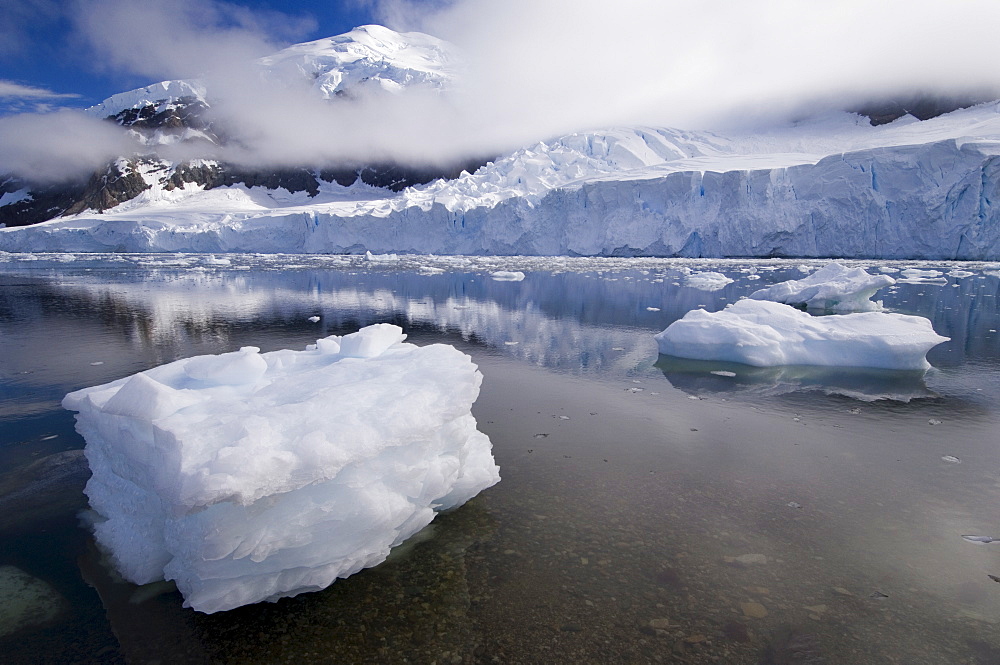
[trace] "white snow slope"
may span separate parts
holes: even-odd
[[[86,213],[30,227],[0,230],[0,250],[282,252],[337,253],[341,252],[537,255],[609,255],[975,259],[1000,259],[1000,108],[993,102],[922,122],[908,116],[885,126],[871,127],[865,118],[841,112],[742,136],[654,127],[624,127],[564,136],[515,151],[471,173],[394,193],[371,188],[326,186],[317,197],[241,187],[164,191],[152,172],[146,176],[152,187],[138,198],[101,214]],[[353,43],[374,37],[370,28],[340,37],[292,47],[264,61],[269,71],[326,72],[316,79],[317,94],[330,96],[346,81],[377,77],[382,88],[425,82],[446,91],[450,77],[458,76],[454,54],[431,37],[414,33],[396,37],[420,42],[409,52],[384,29],[375,30],[385,50],[398,58],[374,73],[374,56],[352,60]]]

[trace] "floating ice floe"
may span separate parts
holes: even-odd
[[[920,284],[946,284],[947,280],[941,271],[930,269],[927,270],[914,268],[905,269],[900,272],[901,278],[899,283]]]
[[[894,284],[896,280],[883,274],[871,275],[861,268],[847,268],[837,263],[830,263],[805,278],[779,283],[752,293],[749,298],[760,300],[768,300],[813,309],[837,312],[858,312],[881,311],[882,305],[869,299],[880,289]]]
[[[706,291],[716,291],[735,281],[721,273],[708,271],[693,273],[686,275],[684,279],[684,285],[696,289]]]
[[[131,582],[142,584],[166,578],[175,581],[189,607],[208,613],[324,588],[336,580],[382,562],[391,549],[426,526],[440,510],[456,507],[500,480],[488,437],[479,431],[470,410],[483,378],[469,357],[448,345],[413,346],[398,327],[380,323],[344,337],[330,336],[301,351],[284,350],[261,354],[252,346],[236,352],[183,359],[119,380],[68,394],[62,405],[77,412],[77,428],[87,441],[85,453],[93,474],[85,490],[99,519],[95,526],[96,539],[109,551],[120,573]]]
[[[817,317],[780,303],[746,299],[717,312],[693,310],[655,336],[660,353],[684,358],[733,362],[760,367],[787,365],[806,365],[914,370],[929,368],[925,355],[934,346],[949,339],[933,332],[930,321],[922,317],[878,312],[858,313]]]
[[[522,281],[525,277],[525,273],[518,271],[496,271],[490,273],[491,280],[500,281]]]
[[[370,251],[366,251],[365,260],[371,262],[399,262],[399,257],[396,253],[384,254],[374,254]]]

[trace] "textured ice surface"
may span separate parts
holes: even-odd
[[[500,480],[488,437],[478,431],[470,410],[483,379],[469,357],[448,345],[413,346],[397,326],[377,324],[345,337],[330,336],[303,351],[284,350],[261,354],[252,346],[236,352],[183,359],[116,381],[70,393],[62,404],[77,413],[77,428],[87,441],[85,452],[93,474],[86,489],[92,508],[105,519],[95,526],[96,539],[110,551],[122,576],[138,585],[165,578],[175,580],[188,606],[207,613],[324,588],[336,580],[383,561],[391,548],[429,524],[437,511],[456,507]]]
[[[694,309],[656,336],[660,353],[685,358],[734,362],[761,367],[784,365],[804,365],[862,367],[908,370],[929,368],[925,355],[932,347],[948,339],[935,333],[929,320],[921,317],[879,312],[858,313],[817,317],[780,303],[747,299],[738,302],[717,313]]]
[[[837,263],[831,263],[805,278],[779,283],[752,293],[749,298],[760,300],[769,300],[796,306],[804,306],[808,308],[836,312],[854,312],[877,311],[881,309],[880,304],[869,299],[881,288],[894,284],[895,280],[883,274],[871,275],[861,268],[847,268]]]
[[[734,280],[719,272],[706,271],[691,273],[685,276],[684,285],[704,291],[716,291],[723,288]]]
[[[0,249],[10,251],[147,251],[336,253],[353,252],[393,253],[746,257],[785,256],[996,260],[1000,251],[1000,119],[997,104],[987,104],[921,122],[897,122],[875,128],[856,115],[838,114],[775,127],[748,136],[652,127],[617,128],[569,135],[518,149],[471,173],[394,193],[364,186],[344,187],[324,182],[317,196],[235,186],[206,190],[161,187],[151,171],[151,188],[136,199],[102,213],[89,212],[28,227],[0,230]]]

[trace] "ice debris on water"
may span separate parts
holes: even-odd
[[[716,312],[693,309],[655,336],[660,353],[690,359],[741,363],[759,367],[803,365],[911,370],[924,370],[930,367],[925,356],[929,349],[949,339],[935,333],[928,318],[892,313],[870,312],[816,317],[787,305],[770,301],[744,299]]]
[[[732,283],[734,280],[721,273],[709,271],[704,272],[697,272],[686,275],[684,279],[684,285],[693,288],[704,291],[716,291],[722,289],[728,284]]]
[[[95,361],[90,363],[91,366],[99,366],[104,364],[104,361]]]
[[[968,541],[979,544],[987,544],[995,542],[1000,542],[1000,538],[995,538],[986,536],[966,535],[962,535],[962,538]]]
[[[794,509],[801,509],[802,505],[794,501],[791,501],[786,504],[787,507]]]
[[[315,316],[311,316],[306,319],[310,322],[315,323],[320,321],[322,319],[318,316],[313,315]]]
[[[928,420],[928,424],[933,425],[931,426],[941,425],[942,421],[938,419],[936,419],[932,418]]]
[[[492,280],[499,281],[522,281],[525,277],[525,273],[518,271],[496,271],[489,274]]]
[[[734,372],[725,370],[713,370],[709,372],[712,374],[725,377],[735,377],[738,375]]]
[[[838,312],[862,312],[881,311],[882,305],[869,299],[880,289],[894,284],[896,280],[883,274],[875,275],[868,274],[863,268],[847,268],[837,263],[830,263],[805,278],[783,282],[754,292],[750,295],[751,299],[772,301],[819,310]]]
[[[449,345],[412,346],[397,325],[377,324],[348,335],[324,337],[303,351],[283,350],[261,354],[255,346],[230,353],[186,358],[109,383],[69,393],[62,406],[77,412],[77,428],[86,440],[85,452],[92,474],[85,491],[96,514],[95,535],[124,578],[138,585],[171,578],[184,596],[186,606],[208,613],[325,588],[337,580],[384,561],[390,550],[429,524],[439,510],[453,509],[500,480],[488,437],[479,431],[471,411],[483,378],[469,357]]]
[[[962,463],[960,459],[954,456],[950,455],[946,455],[941,457],[942,461],[953,464],[957,464]]]

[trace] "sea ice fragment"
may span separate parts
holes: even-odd
[[[740,363],[760,367],[787,365],[811,365],[916,370],[930,368],[925,356],[930,348],[949,339],[934,332],[929,320],[921,317],[879,312],[857,313],[817,317],[780,303],[747,299],[736,302],[718,313],[694,309],[655,336],[660,353],[685,358]]]
[[[754,292],[750,295],[750,299],[775,301],[795,306],[802,306],[813,309],[837,312],[851,312],[878,311],[882,309],[881,305],[869,299],[880,289],[895,283],[894,279],[885,275],[871,275],[861,268],[849,269],[837,263],[830,263],[810,275],[801,279],[782,282]]]
[[[224,354],[183,359],[110,383],[76,391],[65,397],[63,406],[77,412],[77,428],[87,441],[85,452],[92,474],[85,491],[98,516],[94,534],[125,578],[137,585],[172,578],[192,608],[208,613],[319,589],[385,559],[391,549],[427,525],[438,511],[456,507],[500,480],[488,437],[479,431],[470,410],[483,379],[469,357],[448,345],[413,346],[397,326],[380,323],[346,336],[320,339],[304,351],[284,350],[261,354],[255,346]]]

